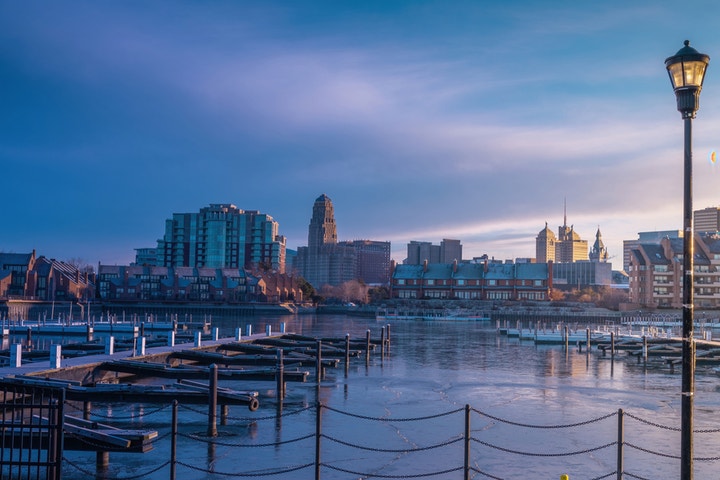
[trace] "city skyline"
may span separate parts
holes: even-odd
[[[663,61],[682,47],[683,39],[711,58],[694,129],[694,211],[717,205],[717,166],[707,160],[720,145],[716,127],[720,118],[720,73],[716,73],[720,40],[714,33],[720,4],[692,0],[681,7],[665,1],[583,3],[515,1],[489,5],[478,2],[365,2],[358,4],[319,1],[300,4],[270,1],[194,3],[1,2],[0,7],[0,162],[3,174],[0,252],[36,252],[57,259],[80,258],[91,264],[130,264],[136,248],[155,246],[173,212],[192,212],[211,203],[228,203],[274,216],[290,250],[306,245],[313,200],[324,193],[334,201],[339,240],[367,239],[392,242],[392,259],[403,261],[409,241],[461,240],[465,258],[487,254],[500,260],[535,256],[535,238],[547,221],[553,231],[562,224],[566,201],[568,223],[591,245],[599,226],[615,270],[622,267],[622,240],[636,240],[638,232],[682,228],[682,123]]]

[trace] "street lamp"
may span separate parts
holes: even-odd
[[[677,100],[677,107],[684,121],[684,200],[683,249],[683,292],[682,299],[683,321],[682,360],[681,434],[681,480],[692,480],[693,476],[693,406],[695,361],[693,335],[694,318],[693,311],[693,272],[694,240],[692,196],[692,121],[699,107],[699,98],[707,66],[709,62],[709,56],[701,53],[689,46],[690,41],[686,40],[683,47],[673,56],[666,59],[665,63]]]

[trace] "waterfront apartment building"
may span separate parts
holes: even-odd
[[[545,301],[550,299],[550,293],[553,287],[553,262],[545,263],[497,263],[493,262],[475,263],[458,262],[433,264],[425,262],[421,265],[408,264],[394,265],[391,280],[391,297],[405,299],[456,299]]]
[[[339,243],[335,220],[333,203],[327,195],[323,194],[314,201],[308,232],[308,246],[299,247],[294,262],[294,269],[312,285],[317,289],[325,285],[337,286],[349,281],[360,280],[368,284],[387,284],[389,280],[391,247],[390,242],[366,240],[343,241]]]
[[[253,302],[264,302],[277,303],[289,301],[302,301],[302,292],[299,288],[296,277],[275,272],[260,272],[252,273],[242,268],[176,267],[99,265],[98,272],[98,294],[103,301],[123,301],[127,302],[148,301],[160,301],[166,304],[177,302],[208,302],[230,304]]]
[[[197,213],[176,213],[166,221],[164,237],[157,242],[157,266],[170,267],[229,268],[254,268],[260,266],[282,273],[285,271],[285,261],[286,239],[278,233],[279,225],[271,216],[252,210],[242,210],[231,204],[212,204],[203,208]]]
[[[631,250],[631,257],[628,271],[630,302],[642,307],[651,308],[659,307],[682,308],[683,260],[684,240],[680,238],[663,237],[659,243],[641,243]],[[720,235],[716,234],[696,233],[694,237],[694,280],[693,284],[695,308],[720,308]]]
[[[454,261],[462,262],[462,246],[460,240],[452,239],[443,239],[439,245],[434,245],[430,242],[422,241],[412,241],[407,244],[407,257],[403,263],[411,265],[422,265],[426,260],[429,263],[451,263]]]
[[[0,253],[0,299],[10,300],[63,301],[87,301],[95,298],[95,276],[87,271],[80,271],[76,266],[60,261],[42,256],[37,257],[34,250],[30,253]]]
[[[623,268],[625,272],[629,271],[632,254],[633,250],[638,248],[642,244],[650,244],[659,245],[663,238],[676,239],[683,238],[683,234],[682,230],[667,230],[663,231],[659,231],[639,232],[637,240],[623,240]]]

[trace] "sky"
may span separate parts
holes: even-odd
[[[720,65],[720,3],[714,1],[617,0],[402,1],[66,1],[0,1],[0,252],[28,253],[98,265],[132,263],[136,248],[155,247],[173,213],[195,212],[212,203],[226,203],[272,215],[291,250],[305,245],[314,200],[323,193],[333,201],[339,240],[367,239],[392,242],[392,259],[403,261],[410,240],[440,242],[443,238],[461,239],[465,259],[486,254],[499,260],[535,256],[535,237],[547,225],[556,233],[564,218],[591,247],[599,228],[615,269],[622,269],[622,243],[648,231],[683,228],[683,124],[663,62],[690,40],[692,46],[711,57],[693,132],[693,209],[719,206],[720,166],[708,162],[709,153],[720,148]]]

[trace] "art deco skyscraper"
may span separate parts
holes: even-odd
[[[317,289],[327,285],[337,286],[352,280],[361,280],[368,284],[373,283],[385,284],[389,281],[390,243],[365,240],[358,240],[338,242],[336,225],[334,217],[334,208],[331,199],[324,194],[315,200],[308,232],[308,246],[298,248],[295,264],[295,270]]]
[[[313,207],[313,212],[309,226],[308,237],[308,247],[311,254],[317,255],[323,245],[332,244],[337,244],[337,231],[334,216],[334,209],[331,199],[323,194],[315,200]]]

